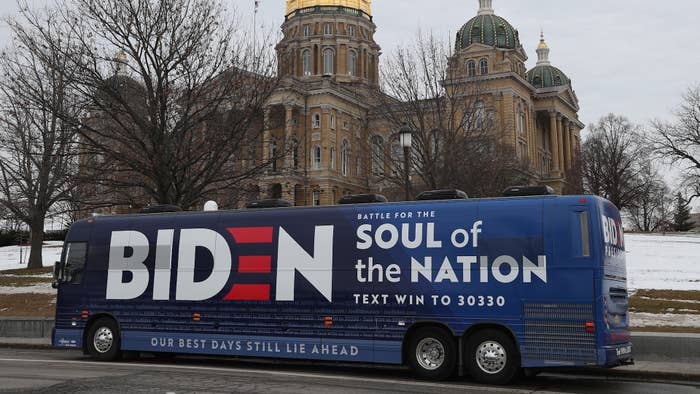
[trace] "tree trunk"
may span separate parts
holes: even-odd
[[[28,266],[27,269],[42,268],[42,251],[44,236],[44,221],[45,219],[43,215],[38,215],[33,218],[31,228],[31,233],[30,237],[31,241],[31,247]]]

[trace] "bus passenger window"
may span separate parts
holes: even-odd
[[[586,257],[590,257],[590,245],[589,232],[588,213],[584,211],[579,213],[581,230],[581,246],[582,256]]]
[[[83,242],[72,242],[67,245],[66,250],[64,274],[65,281],[72,284],[81,284],[82,279],[85,268],[87,247],[87,243]]]

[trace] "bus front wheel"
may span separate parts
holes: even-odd
[[[103,317],[96,320],[90,327],[86,338],[87,344],[87,349],[90,356],[99,361],[113,361],[121,358],[120,341],[120,333],[116,322],[112,319]]]
[[[425,327],[417,330],[410,338],[408,350],[408,361],[411,368],[419,378],[433,380],[442,380],[451,376],[455,368],[457,357],[455,342],[453,337],[442,329],[429,327]]]
[[[481,383],[502,385],[510,383],[519,371],[520,362],[518,353],[515,345],[511,337],[502,331],[494,329],[483,329],[469,336],[467,340],[465,351],[465,361],[468,371],[472,378]]]

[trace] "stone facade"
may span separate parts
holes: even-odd
[[[287,16],[282,27],[283,37],[277,48],[282,85],[271,99],[265,115],[267,125],[261,150],[263,160],[279,156],[256,187],[257,198],[283,198],[297,205],[334,205],[342,195],[383,191],[386,186],[377,175],[390,169],[376,169],[370,153],[376,141],[387,144],[396,133],[372,116],[371,97],[378,91],[380,46],[373,40],[376,29],[369,0],[287,0]],[[584,126],[578,119],[578,100],[566,75],[549,63],[549,50],[542,36],[537,52],[539,59],[537,66],[528,72],[525,66],[527,55],[519,41],[518,31],[494,13],[491,0],[480,0],[479,12],[458,33],[455,53],[451,59],[446,85],[456,88],[478,83],[480,96],[486,111],[491,113],[501,140],[514,149],[533,184],[547,184],[560,193],[575,189],[580,180],[575,169],[580,149],[580,131]]]

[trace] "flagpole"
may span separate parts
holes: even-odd
[[[259,0],[255,0],[254,5],[255,6],[254,10],[254,14],[253,35],[253,43],[254,57],[257,51],[256,45],[257,25],[257,16],[259,4]]]

